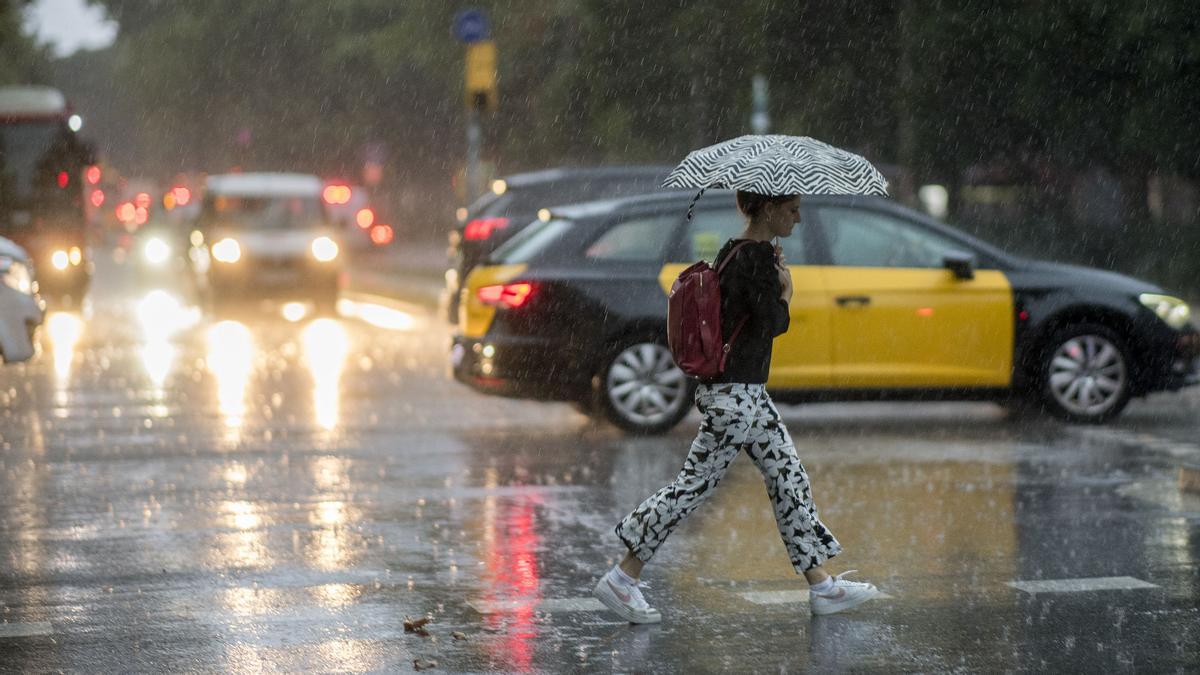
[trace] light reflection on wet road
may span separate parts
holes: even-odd
[[[894,597],[852,614],[811,620],[793,592],[802,587],[786,562],[759,476],[749,461],[739,461],[710,503],[687,522],[648,569],[649,596],[665,610],[662,626],[631,628],[586,607],[591,582],[617,555],[614,520],[673,476],[687,448],[694,418],[664,438],[631,438],[590,423],[566,407],[481,397],[446,379],[446,330],[424,311],[361,296],[342,300],[338,317],[285,317],[279,308],[248,307],[230,316],[204,316],[175,288],[137,288],[114,266],[103,270],[93,306],[48,317],[41,359],[0,373],[0,670],[403,670],[416,658],[436,659],[444,670],[568,671],[855,670],[1157,670],[1200,667],[1200,503],[1177,489],[1174,458],[1200,431],[1194,393],[1137,403],[1114,429],[1079,430],[1045,422],[1015,424],[990,405],[830,405],[783,408],[825,518],[848,549],[832,569],[856,568]],[[1150,581],[1159,589],[1029,596],[1006,585],[1010,580],[1121,577]],[[404,632],[404,619],[433,615],[429,637]]]

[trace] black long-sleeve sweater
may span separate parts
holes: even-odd
[[[781,298],[782,289],[777,270],[774,246],[768,241],[730,239],[722,248],[715,259],[714,268],[718,267],[736,245],[743,242],[749,242],[739,249],[720,274],[722,331],[723,339],[728,342],[742,319],[749,317],[731,346],[725,370],[721,375],[704,380],[708,383],[730,383],[763,384],[768,378],[773,339],[787,331],[790,322],[788,306]]]

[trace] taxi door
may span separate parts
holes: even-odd
[[[831,264],[820,268],[830,302],[832,341],[832,376],[834,388],[857,389],[988,387],[1006,387],[1010,382],[1013,340],[1013,300],[1007,277],[999,270],[975,269],[973,279],[961,279],[944,266],[944,255],[953,252],[971,253],[964,245],[929,228],[886,212],[838,206],[819,206],[814,209],[828,247]]]
[[[831,384],[830,308],[821,269],[804,263],[810,260],[819,233],[807,228],[802,214],[802,220],[791,236],[780,242],[792,273],[794,290],[790,310],[790,326],[788,331],[774,340],[769,385],[781,389],[828,388]],[[713,261],[725,241],[740,234],[745,228],[745,219],[735,208],[699,210],[685,229],[679,260],[664,267],[660,275],[660,283],[666,293],[679,273],[689,265],[700,259]]]

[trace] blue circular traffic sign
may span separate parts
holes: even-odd
[[[489,31],[489,25],[486,16],[480,9],[466,9],[458,12],[455,16],[453,24],[453,34],[457,40],[468,44],[487,39]]]

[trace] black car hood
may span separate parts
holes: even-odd
[[[1058,285],[1067,280],[1072,284],[1134,295],[1142,293],[1165,293],[1162,289],[1156,285],[1146,281],[1114,272],[1084,266],[1028,259],[1022,259],[1015,271],[1023,285]]]

